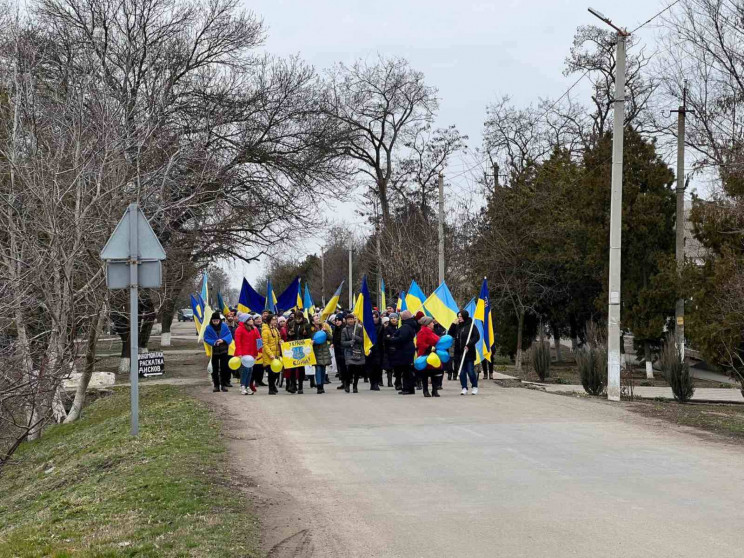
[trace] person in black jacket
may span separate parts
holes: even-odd
[[[346,377],[346,366],[344,352],[341,342],[341,337],[344,326],[344,314],[340,311],[334,318],[332,329],[332,340],[334,355],[337,371],[337,376],[341,381],[340,385],[336,388],[340,390],[345,388],[344,380]]]
[[[390,363],[395,371],[396,379],[400,376],[402,384],[401,389],[398,393],[402,395],[406,395],[415,394],[415,379],[413,371],[413,363],[415,352],[414,340],[417,330],[417,324],[411,312],[406,310],[399,314],[402,322],[400,327],[387,340],[390,346],[394,348],[389,354]]]
[[[469,377],[472,387],[472,395],[478,394],[478,377],[474,367],[476,356],[476,351],[475,346],[480,339],[480,335],[472,320],[467,310],[461,309],[457,316],[457,322],[454,327],[453,335],[454,339],[454,347],[455,359],[454,366],[458,368],[462,365],[460,373],[460,379],[462,388],[461,395],[467,395],[468,391],[468,385],[467,381]]]
[[[382,383],[382,364],[384,349],[384,345],[383,326],[378,311],[373,311],[373,319],[374,325],[377,335],[377,342],[371,347],[370,352],[366,359],[366,369],[369,375],[371,385],[370,390],[376,391],[380,391],[380,386]]]
[[[294,341],[310,339],[312,335],[310,323],[306,320],[302,311],[297,310],[293,316],[287,321],[287,341]],[[288,392],[293,393],[303,394],[303,388],[305,377],[305,371],[304,366],[296,368],[287,369],[289,376],[288,380],[289,384]],[[313,377],[311,383],[311,388],[316,386]]]
[[[395,335],[398,330],[399,314],[393,312],[388,315],[389,320],[383,331],[384,339],[384,347],[388,366],[395,378],[393,387],[399,392],[402,388],[400,370],[395,368],[394,353],[397,351],[397,347],[391,344],[390,339]],[[390,376],[388,384],[390,385]]]

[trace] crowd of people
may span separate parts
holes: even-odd
[[[261,314],[250,314],[232,310],[223,318],[220,312],[214,312],[204,333],[203,341],[212,347],[211,374],[214,392],[227,392],[232,385],[232,380],[239,378],[241,393],[250,396],[261,387],[268,387],[268,395],[277,395],[281,387],[289,394],[303,394],[305,382],[319,394],[325,393],[325,385],[330,384],[329,369],[341,381],[336,389],[358,394],[360,379],[373,392],[385,387],[393,388],[401,395],[415,395],[417,388],[426,397],[439,397],[445,373],[449,381],[460,380],[462,395],[478,394],[478,373],[475,367],[477,343],[480,337],[467,311],[462,308],[457,315],[457,321],[447,328],[422,312],[414,314],[406,309],[398,313],[391,306],[384,311],[372,310],[377,340],[366,355],[364,348],[363,326],[352,313],[338,312],[325,321],[316,313],[309,320],[301,310],[281,316],[265,311]],[[272,362],[281,358],[281,342],[313,339],[314,374],[307,374],[305,367],[272,369]],[[447,351],[450,358],[442,359],[438,366],[428,364],[421,370],[414,368],[414,360],[437,352],[439,340],[446,335],[452,336],[451,346]],[[234,356],[241,357],[241,365],[236,371],[229,368],[229,347],[234,342]],[[493,367],[484,359],[482,366],[484,378],[493,378]]]

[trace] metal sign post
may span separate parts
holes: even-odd
[[[164,250],[144,215],[136,203],[131,203],[101,252],[101,258],[107,262],[107,285],[109,289],[130,288],[130,372],[131,394],[131,435],[138,436],[138,346],[139,342],[138,305],[138,290],[140,286],[147,288],[159,288],[161,284],[160,262],[166,259]]]

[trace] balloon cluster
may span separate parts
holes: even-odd
[[[434,368],[439,368],[450,360],[450,356],[448,350],[453,344],[454,341],[451,335],[445,335],[440,338],[435,347],[435,351],[427,355],[416,358],[414,362],[414,368],[420,371],[426,369],[428,365]]]

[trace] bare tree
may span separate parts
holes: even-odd
[[[431,124],[438,105],[435,89],[425,84],[423,74],[411,68],[406,60],[399,58],[380,58],[372,65],[361,59],[350,66],[339,64],[328,74],[329,88],[326,101],[326,110],[343,125],[345,134],[344,153],[356,163],[358,172],[370,178],[371,190],[379,201],[383,223],[386,227],[391,219],[389,199],[389,184],[394,173],[394,159],[405,143],[412,140],[420,129]]]

